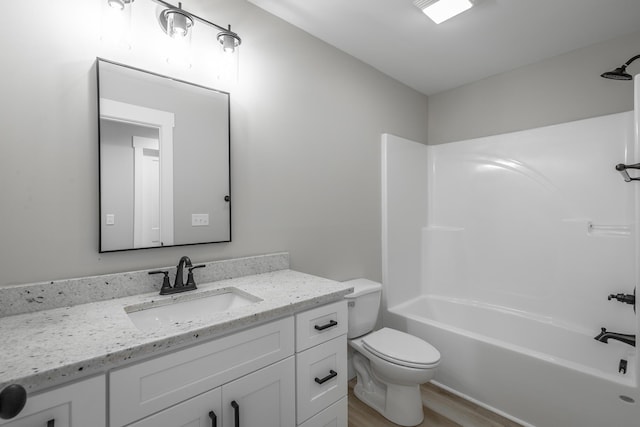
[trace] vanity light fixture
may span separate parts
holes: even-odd
[[[161,27],[166,34],[176,39],[185,39],[189,37],[191,33],[196,21],[221,31],[217,35],[217,39],[221,45],[224,52],[233,53],[241,43],[241,39],[238,34],[232,31],[230,25],[226,28],[209,21],[182,9],[182,3],[179,2],[177,7],[163,0],[150,0],[167,8],[158,15],[158,20]],[[131,10],[126,7],[130,5],[136,0],[106,0],[108,5],[113,9],[122,11],[126,9]]]
[[[115,9],[120,10],[124,10],[124,9],[126,5],[134,2],[134,0],[108,0],[108,2],[109,6]]]
[[[222,46],[225,53],[233,53],[237,47],[241,44],[241,40],[239,36],[235,33],[231,31],[231,27],[229,26],[228,30],[224,30],[217,34],[217,38]]]
[[[190,33],[191,28],[195,26],[195,20],[221,31],[217,34],[217,38],[225,52],[234,52],[237,47],[241,44],[241,40],[237,33],[231,31],[231,27],[226,28],[197,16],[182,9],[182,3],[178,3],[178,8],[169,3],[162,0],[152,0],[167,7],[159,16],[160,25],[167,34],[174,38],[187,37]],[[119,0],[122,1],[134,1],[132,0]],[[111,1],[119,1],[117,0],[108,0]]]
[[[177,8],[171,7],[162,11],[160,18],[161,28],[170,36],[174,38],[182,38],[187,36],[190,30],[194,26],[194,21],[191,15],[182,10],[182,3],[179,2]]]
[[[103,9],[101,34],[100,38],[106,45],[119,49],[126,50],[131,49],[131,32],[132,12],[134,0],[107,0]]]
[[[626,72],[626,69],[631,63],[640,58],[640,55],[636,55],[628,60],[627,62],[614,70],[601,74],[601,77],[609,79],[618,80],[631,80],[634,78]]]
[[[439,24],[471,8],[473,4],[472,0],[414,0],[414,5],[421,9],[425,14],[437,24]]]

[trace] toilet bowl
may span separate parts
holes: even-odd
[[[424,418],[420,386],[432,379],[440,360],[440,354],[437,349],[425,341],[409,334],[389,328],[385,328],[372,332],[377,316],[380,302],[381,284],[364,279],[356,279],[346,283],[354,287],[354,292],[344,297],[348,300],[349,316],[349,345],[355,351],[352,359],[356,377],[356,384],[353,391],[356,397],[394,423],[404,426],[414,426],[420,424]]]

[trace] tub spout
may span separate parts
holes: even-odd
[[[595,340],[605,343],[608,343],[608,340],[611,339],[617,340],[629,345],[635,347],[636,340],[636,336],[632,334],[624,334],[612,332],[608,332],[605,328],[601,328],[601,333],[594,337]]]

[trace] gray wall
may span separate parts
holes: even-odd
[[[636,54],[640,53],[640,32],[584,48],[454,89],[430,96],[428,106],[428,144],[436,144],[532,128],[632,110],[633,106],[633,83],[609,80],[599,77],[601,73],[617,67]],[[640,73],[640,63],[635,63],[628,68],[631,73]]]
[[[242,0],[184,1],[183,8],[223,24],[231,23],[242,36],[239,89],[231,94],[233,243],[98,254],[98,126],[94,61],[98,53],[101,0],[68,0],[62,9],[57,3],[43,0],[27,0],[6,5],[7,14],[29,18],[5,21],[0,46],[3,56],[0,89],[4,101],[0,106],[0,249],[0,286],[171,265],[184,253],[196,261],[220,259],[278,251],[290,251],[292,268],[340,280],[360,276],[380,280],[380,133],[388,132],[419,141],[426,141],[427,98]],[[73,23],[60,24],[72,15]]]

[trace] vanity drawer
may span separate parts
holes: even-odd
[[[292,355],[294,351],[293,335],[294,331],[294,321],[293,316],[265,324],[195,346],[110,372],[110,427],[120,427],[164,409]]]
[[[214,389],[160,412],[129,425],[128,427],[143,427],[176,426],[220,426],[222,417],[221,398],[222,392],[220,387]]]
[[[345,299],[337,302],[296,314],[296,351],[299,352],[309,348],[347,333],[347,303]]]
[[[347,343],[346,334],[318,346],[313,347],[296,355],[297,421],[299,425],[314,415],[343,397],[347,394]]]
[[[348,398],[346,396],[303,423],[298,426],[300,427],[348,427]]]

